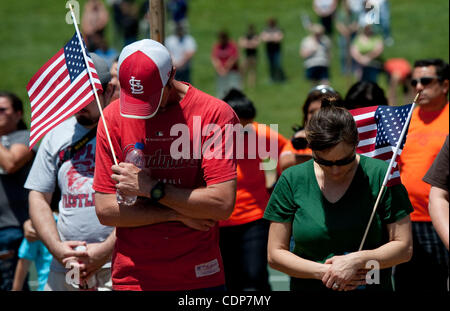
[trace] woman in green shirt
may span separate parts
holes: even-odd
[[[313,115],[306,128],[306,137],[313,154],[313,160],[291,167],[283,172],[272,194],[265,212],[265,218],[271,221],[268,245],[268,257],[270,266],[291,276],[291,290],[323,290],[330,289],[342,291],[353,290],[362,285],[368,290],[377,289],[392,290],[391,275],[391,267],[409,260],[412,253],[411,225],[409,215],[413,210],[404,186],[400,184],[387,188],[377,210],[362,251],[358,251],[361,241],[388,166],[386,162],[354,153],[358,142],[358,132],[352,115],[345,109],[332,106],[324,106],[324,102],[321,109]],[[374,261],[379,265],[380,272],[373,285],[366,285],[366,275]],[[293,252],[288,251],[291,234],[294,238],[295,244]]]

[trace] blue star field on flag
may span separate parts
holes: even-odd
[[[407,105],[403,106],[394,107],[388,106],[379,106],[376,111],[375,116],[377,127],[376,143],[375,148],[379,148],[387,146],[396,146],[397,144],[409,112],[411,108],[411,105]],[[405,135],[399,149],[402,149],[406,141],[406,135]]]
[[[69,74],[70,78],[72,82],[77,78],[79,74],[83,72],[86,68],[85,62],[83,56],[80,44],[76,34],[72,38],[64,47],[64,52],[66,64]],[[88,57],[89,57],[86,46],[85,45],[85,50]]]

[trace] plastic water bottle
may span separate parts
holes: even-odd
[[[138,142],[136,142],[134,148],[130,150],[127,154],[124,162],[133,164],[137,167],[142,169],[144,166],[144,155],[143,151],[144,147],[144,144]],[[136,201],[137,200],[137,196],[129,196],[120,194],[118,190],[116,192],[117,201],[119,204],[123,204],[128,206],[133,205]]]

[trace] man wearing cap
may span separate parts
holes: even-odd
[[[189,84],[174,80],[175,71],[168,50],[156,41],[145,39],[126,46],[120,54],[118,68],[121,91],[119,100],[113,102],[104,112],[113,147],[118,158],[119,166],[114,164],[104,127],[100,123],[97,138],[96,165],[94,181],[97,214],[102,224],[116,227],[117,239],[113,256],[112,277],[114,290],[164,290],[225,289],[222,259],[220,253],[217,221],[229,218],[233,210],[236,190],[236,160],[230,153],[234,147],[234,139],[229,140],[223,139],[227,126],[240,123],[237,116],[226,103],[198,90]],[[129,163],[123,163],[127,152],[137,142],[144,144],[145,166],[142,170]],[[140,198],[133,206],[119,205],[116,199],[116,189],[125,195],[136,195]],[[205,157],[205,150],[214,147],[215,157]]]
[[[47,283],[44,290],[51,291],[76,291],[81,289],[77,284],[81,282],[81,288],[86,288],[102,290],[111,290],[111,280],[110,261],[115,239],[114,228],[101,225],[95,213],[94,194],[92,187],[95,163],[96,128],[100,115],[95,99],[71,118],[70,118],[49,132],[43,139],[24,187],[30,189],[29,200],[29,211],[31,220],[39,236],[53,256]],[[106,62],[94,53],[89,53],[92,59],[101,83],[103,91],[98,92],[101,105],[106,107],[114,91],[110,81],[111,77]],[[53,218],[51,206],[52,197],[55,193],[56,185],[60,187],[61,195],[58,201],[59,216],[57,224]],[[75,249],[79,246],[86,246],[86,251]],[[84,140],[84,144],[79,143]]]

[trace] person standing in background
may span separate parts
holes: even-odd
[[[277,156],[279,157],[281,150],[288,140],[269,127],[255,122],[256,110],[252,102],[241,92],[237,90],[231,90],[223,100],[231,106],[238,116],[243,129],[239,140],[243,142],[243,158],[237,158],[237,182],[236,201],[233,213],[230,218],[219,222],[220,230],[220,248],[223,259],[227,291],[270,291],[270,287],[267,266],[267,241],[269,224],[267,220],[262,219],[269,197],[269,193],[266,187],[266,178],[265,173],[261,166],[263,159],[258,156],[253,157],[249,146],[254,146],[255,150],[259,150],[259,144],[264,141],[266,148],[272,145],[272,140],[277,142]]]
[[[166,38],[165,45],[171,54],[173,61],[174,65],[177,69],[175,78],[180,81],[191,83],[191,60],[195,53],[197,48],[196,42],[194,38],[190,35],[186,33],[185,28],[182,24],[176,24],[175,32],[176,33]]]
[[[299,53],[304,60],[304,65],[306,72],[306,77],[312,84],[314,86],[318,84],[329,84],[329,68],[331,57],[331,41],[324,33],[324,28],[319,24],[313,24],[310,28],[311,34],[301,41]]]
[[[241,78],[238,64],[239,54],[237,46],[232,40],[230,40],[228,32],[223,30],[218,33],[218,42],[213,47],[211,55],[211,61],[216,72],[216,76],[217,98],[223,98],[232,88],[241,89]]]
[[[255,87],[256,83],[257,72],[257,68],[258,48],[260,41],[258,34],[256,33],[255,26],[251,23],[248,27],[247,33],[239,39],[239,46],[244,49],[245,57],[244,69],[244,73],[247,77],[247,85],[251,88]]]
[[[374,32],[373,25],[367,24],[361,29],[352,42],[350,49],[351,56],[358,66],[356,73],[357,79],[376,83],[379,74],[383,66],[380,58],[384,49],[383,40],[381,36]]]
[[[94,191],[92,187],[95,165],[96,135],[100,112],[95,99],[71,117],[47,133],[43,139],[36,157],[25,184],[25,188],[29,189],[30,217],[38,235],[53,257],[47,282],[44,291],[78,291],[88,287],[92,290],[111,290],[111,255],[115,240],[115,228],[102,225],[96,216],[95,209]],[[90,53],[93,62],[103,89],[99,96],[100,104],[103,108],[108,105],[113,92],[110,82],[110,70],[105,61],[94,53]],[[59,193],[58,202],[59,218],[57,224],[54,218],[51,206],[52,197]],[[79,280],[68,282],[67,273],[71,271],[77,275],[74,269],[78,269]],[[85,250],[78,250],[78,246],[84,246]],[[56,186],[60,188],[60,192],[56,192]],[[90,284],[89,280],[95,280],[94,284]],[[71,267],[72,263],[76,265]]]
[[[104,30],[105,30],[109,20],[109,14],[104,5],[102,0],[88,0],[84,5],[82,17],[81,22],[81,29],[82,33],[85,38],[86,43],[88,51],[92,52],[102,47],[100,45],[105,40]]]
[[[32,160],[38,147],[29,150],[29,132],[23,120],[23,106],[22,102],[15,94],[4,91],[0,91],[0,290],[11,290],[13,282],[14,273],[18,260],[18,250],[23,237],[23,226],[25,221],[29,218],[28,213],[28,191],[23,186],[31,166]],[[28,289],[27,284],[24,289]]]
[[[331,35],[333,31],[333,18],[338,4],[338,0],[314,0],[313,3],[313,7],[314,11],[318,16],[320,19],[321,24],[322,24],[325,29],[325,33],[328,35]]]
[[[281,52],[282,42],[284,35],[281,29],[278,27],[276,19],[270,18],[267,22],[267,26],[262,32],[260,37],[262,41],[266,43],[266,51],[269,65],[271,82],[283,82],[286,78],[282,66],[282,56]]]

